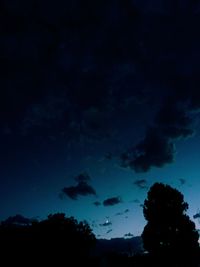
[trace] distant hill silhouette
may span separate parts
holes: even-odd
[[[142,240],[141,236],[135,236],[137,237],[130,238],[124,239],[126,238],[113,238],[109,240],[107,239],[97,239],[96,241],[96,245],[94,254],[99,255],[97,256],[102,255],[106,253],[112,253],[110,252],[132,255],[143,252],[143,247]]]

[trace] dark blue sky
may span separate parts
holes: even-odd
[[[43,218],[52,213],[61,211],[80,220],[87,219],[97,236],[106,238],[122,236],[126,234],[140,235],[145,224],[142,212],[142,205],[150,186],[157,181],[168,183],[181,191],[190,207],[188,213],[192,219],[198,211],[200,201],[199,164],[199,153],[200,149],[199,134],[200,82],[199,78],[200,46],[199,28],[200,18],[200,4],[196,1],[133,1],[129,0],[101,1],[56,1],[56,5],[48,1],[8,1],[2,1],[0,21],[0,62],[2,68],[0,84],[0,118],[1,122],[0,135],[0,219],[6,219],[9,215],[21,214],[26,217]],[[198,228],[198,219],[195,220]]]

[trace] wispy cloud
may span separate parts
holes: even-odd
[[[23,216],[19,214],[16,214],[18,215],[8,217],[5,221],[2,222],[5,224],[16,224],[27,225],[33,222],[34,220],[35,219],[30,219]]]
[[[129,232],[130,233],[125,234],[124,237],[133,237],[134,235],[133,234]]]
[[[184,185],[186,182],[186,180],[182,178],[179,179],[181,185]]]
[[[127,209],[122,212],[118,212],[114,215],[116,216],[120,216],[128,213],[129,212],[131,211],[128,209]]]
[[[101,202],[97,201],[96,201],[92,203],[96,206],[100,206],[101,204]]]
[[[111,226],[112,224],[112,222],[108,220],[105,220],[107,221],[101,224],[99,224],[99,226],[106,227],[107,226]]]
[[[142,189],[146,189],[147,187],[147,181],[144,179],[139,179],[135,181],[134,184],[135,185],[139,188]]]

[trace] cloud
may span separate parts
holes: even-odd
[[[153,167],[161,167],[174,162],[176,150],[175,145],[175,139],[189,137],[193,132],[188,114],[192,110],[196,110],[200,105],[199,81],[197,75],[199,65],[194,63],[199,61],[199,53],[193,49],[188,50],[188,42],[183,42],[183,38],[176,38],[176,42],[167,37],[176,33],[176,28],[171,27],[172,23],[165,23],[165,30],[151,21],[150,31],[143,31],[150,20],[142,20],[142,32],[141,23],[137,23],[138,15],[133,3],[138,1],[119,1],[115,8],[115,17],[112,8],[105,8],[104,1],[93,4],[90,0],[90,9],[86,10],[79,0],[69,8],[69,1],[62,1],[57,6],[50,5],[46,8],[42,1],[37,2],[42,15],[41,27],[34,18],[31,18],[34,35],[24,29],[4,36],[0,57],[8,64],[4,69],[3,77],[9,77],[4,85],[5,78],[2,79],[2,88],[6,88],[8,99],[4,109],[2,113],[9,114],[13,111],[14,125],[20,125],[21,131],[30,134],[35,137],[40,134],[46,141],[47,135],[52,138],[64,136],[65,140],[81,140],[85,138],[100,140],[107,137],[114,127],[113,121],[119,116],[115,111],[123,107],[126,112],[135,106],[134,101],[140,103],[148,97],[144,90],[144,80],[148,80],[148,87],[152,87],[151,80],[155,79],[159,83],[172,87],[172,96],[164,101],[153,122],[146,131],[144,138],[135,145],[134,138],[130,154],[125,150],[125,159],[122,155],[122,166],[130,168],[137,172],[147,172]],[[15,20],[20,9],[19,4],[17,9],[7,9],[9,14],[2,25],[16,25]],[[192,72],[189,76],[179,72],[181,68],[187,68]],[[67,189],[72,196],[76,198],[76,187]],[[23,118],[15,118],[15,111],[19,107]],[[62,92],[45,98],[46,91]],[[11,101],[10,96],[15,99],[14,91],[18,93],[20,101]],[[61,27],[63,21],[68,25],[79,25],[73,29],[69,27]],[[192,54],[197,58],[189,65],[187,58],[191,58]],[[190,44],[194,43],[195,34],[190,34]],[[24,25],[29,25],[29,16],[22,18],[25,20]],[[129,122],[126,114],[119,122]],[[189,29],[195,26],[191,20]],[[150,36],[160,36],[160,38],[147,38]],[[147,77],[143,77],[145,68]],[[96,23],[89,23],[95,18]],[[13,128],[8,125],[9,129],[13,132]],[[144,113],[152,112],[144,109]],[[27,93],[27,86],[31,89]],[[124,92],[120,94],[113,91]],[[177,47],[182,47],[179,52]],[[111,18],[115,18],[113,24]],[[26,115],[22,111],[26,109]],[[180,64],[183,60],[184,64]]]
[[[100,206],[101,204],[101,202],[97,201],[96,201],[92,203],[96,206]]]
[[[147,188],[146,183],[147,185],[147,181],[144,179],[139,179],[135,181],[134,184],[135,185],[141,189],[143,189]],[[134,203],[138,203],[140,202],[136,202]]]
[[[143,140],[139,141],[135,146],[131,147],[126,151],[121,154],[121,166],[128,167],[132,169],[136,172],[145,172],[149,171],[152,167],[156,167],[160,168],[166,165],[174,162],[176,150],[175,143],[177,139],[190,137],[194,134],[194,130],[192,128],[192,121],[191,112],[200,108],[200,101],[195,99],[199,96],[193,88],[190,92],[187,90],[180,91],[176,90],[173,92],[169,90],[168,95],[163,97],[163,101],[160,108],[156,113],[155,118],[151,126],[147,128]]]
[[[77,200],[77,197],[80,195],[85,196],[92,195],[96,195],[96,193],[95,189],[86,182],[84,181],[80,181],[82,182],[77,182],[79,183],[75,186],[65,187],[62,189],[62,193],[63,193],[73,200]]]
[[[127,213],[131,210],[127,209],[123,212],[126,213]]]
[[[114,215],[116,216],[120,216],[129,212],[131,211],[128,209],[124,210],[123,212],[119,212]]]
[[[168,22],[163,34],[158,26],[153,23],[150,32],[141,31],[141,23],[137,23],[139,15],[135,7],[137,1],[119,1],[115,7],[116,11],[115,23],[111,23],[113,17],[113,11],[111,7],[105,8],[104,1],[93,4],[90,0],[90,9],[86,11],[80,1],[76,1],[76,4],[70,6],[69,1],[59,1],[58,6],[49,5],[47,9],[43,1],[38,1],[38,7],[42,15],[40,28],[32,16],[34,36],[24,29],[4,37],[0,56],[8,62],[8,68],[3,68],[9,70],[9,64],[13,71],[3,77],[9,77],[6,88],[10,86],[8,90],[10,96],[18,86],[24,110],[29,110],[22,121],[25,132],[32,132],[35,137],[35,129],[39,128],[38,135],[43,129],[57,134],[57,129],[74,138],[79,138],[84,135],[96,138],[102,138],[105,129],[115,116],[111,116],[111,120],[107,118],[108,110],[115,110],[123,106],[128,109],[133,106],[133,101],[139,102],[148,96],[144,93],[143,70],[141,75],[138,70],[144,65],[148,76],[155,75],[156,79],[168,84],[180,77],[175,70],[181,67],[179,62],[176,47],[183,47],[178,54],[182,53],[180,58],[191,57],[190,53],[184,53],[187,43],[177,39],[175,44],[167,37],[175,32]],[[189,108],[199,107],[199,92],[191,89],[197,83],[197,79],[188,79],[191,83],[175,85],[182,90],[187,86],[188,93],[176,93],[179,98],[184,99],[192,94]],[[38,103],[38,96],[43,95],[48,90],[53,90],[62,92],[66,91],[65,97],[59,97],[58,101],[54,102],[50,99]],[[172,123],[170,128],[165,124],[165,133],[171,136],[186,136],[188,132],[187,127],[175,127]],[[17,15],[21,8],[18,4],[16,10],[8,8],[8,17],[3,25],[9,25],[7,20],[11,19],[10,25],[15,25]],[[27,98],[23,96],[27,86],[31,87],[29,100],[34,103],[30,109],[26,109]],[[114,93],[109,93],[111,87],[115,89],[111,91],[123,91],[123,97]],[[68,25],[80,25],[76,28],[68,27],[61,27],[64,21]],[[29,16],[23,18],[25,24],[29,23]],[[148,22],[148,19],[142,22],[142,30]],[[148,38],[149,34],[155,36],[160,36],[160,38]],[[180,64],[192,68],[186,59],[186,64]],[[93,24],[94,17],[96,27],[87,27]],[[13,104],[9,98],[11,112]],[[21,60],[24,66],[29,66],[29,68],[22,68]],[[172,69],[175,72],[171,80]],[[142,82],[137,78],[142,75]],[[193,72],[198,73],[197,67]],[[72,123],[75,127],[70,129]],[[9,41],[13,38],[16,42]],[[194,50],[195,57],[198,53]],[[148,67],[147,61],[152,68]],[[26,13],[31,14],[30,10]],[[143,33],[138,35],[139,31]]]
[[[179,179],[181,185],[184,185],[186,182],[186,180],[182,178]]]
[[[192,218],[196,219],[200,218],[200,212],[198,212],[192,216],[194,217]]]
[[[105,154],[105,159],[110,160],[112,160],[113,156],[114,155],[110,152],[109,152]]]
[[[105,233],[107,234],[113,231],[114,230],[110,229]]]
[[[24,225],[28,225],[30,224],[35,220],[27,218],[19,214],[16,214],[18,215],[8,217],[5,221],[1,222],[4,224],[13,224]]]
[[[140,200],[139,199],[135,199],[130,202],[132,202],[138,204],[140,203]]]
[[[60,135],[60,133],[66,134],[67,132],[68,125],[72,119],[72,118],[68,111],[70,107],[69,102],[65,94],[64,94],[58,90],[57,94],[53,94],[50,92],[45,95],[38,100],[37,103],[33,103],[28,106],[27,110],[24,114],[24,116],[19,124],[19,130],[22,135],[29,136],[33,133],[36,135],[42,135],[42,133],[46,133],[47,136],[52,139]],[[61,122],[65,120],[65,124],[61,127]],[[68,114],[68,116],[65,115]]]
[[[134,235],[133,234],[129,232],[130,233],[125,234],[124,237],[133,237]]]
[[[122,202],[122,199],[119,197],[111,197],[113,198],[109,198],[103,201],[103,205],[106,206],[111,206],[116,205]]]
[[[81,173],[75,177],[75,180],[78,182],[87,182],[91,180],[91,179],[88,173],[86,172],[82,172],[84,173]]]
[[[199,81],[198,84],[196,80],[187,79],[187,78],[185,79],[181,79],[178,81],[177,81],[182,87],[181,89],[177,87],[173,92],[171,98],[173,102],[180,102],[185,104],[186,110],[187,111],[199,111],[200,105],[200,93],[198,89],[197,89],[199,85]],[[188,86],[191,85],[190,87]],[[187,89],[190,88],[189,90]]]
[[[121,212],[119,212],[114,215],[116,216],[120,216],[124,214]]]
[[[154,129],[152,128],[150,129],[149,129],[144,139],[137,145],[133,149],[131,155],[130,152],[129,152],[121,157],[122,162],[124,166],[127,166],[133,169],[137,172],[146,172],[150,170],[152,166],[158,167],[162,167],[163,166],[167,163],[172,163],[174,160],[174,155],[175,151],[174,144],[167,138],[159,134],[159,133],[158,129]]]
[[[189,127],[191,127],[191,119],[188,115],[183,105],[179,105],[179,103],[175,103],[172,101],[165,103],[158,113],[155,120],[157,125],[161,131],[166,137],[174,139],[183,137],[184,138],[189,136],[193,134],[193,130]]]
[[[101,224],[98,225],[104,227],[112,225],[112,222],[107,220],[105,220],[107,221]]]
[[[105,3],[99,1],[95,4],[90,1],[88,12],[78,0],[73,6],[66,1],[60,1],[56,7],[48,4],[48,10],[41,0],[37,6],[43,15],[40,22],[42,26],[38,25],[36,17],[32,16],[34,35],[23,29],[16,32],[3,37],[3,45],[0,54],[8,63],[8,68],[3,68],[6,73],[4,77],[8,77],[9,64],[12,69],[12,74],[9,70],[9,79],[5,78],[5,88],[9,88],[8,96],[17,91],[23,113],[18,119],[19,131],[25,135],[39,136],[57,138],[64,135],[66,140],[86,138],[100,140],[107,138],[112,134],[113,124],[111,123],[116,116],[112,111],[121,106],[124,101],[129,97],[131,90],[123,87],[132,88],[135,79],[133,75],[135,68],[135,62],[130,61],[130,56],[136,43],[134,38],[129,38],[135,24],[135,7],[130,3],[126,4],[121,2],[116,7],[115,23],[110,22],[114,12],[108,5],[105,9]],[[7,25],[11,18],[10,24],[15,25],[18,12],[21,12],[20,5],[15,5],[18,7],[13,9],[8,8],[8,16],[2,25]],[[17,108],[19,103],[16,98],[15,106],[10,99],[6,103],[9,107],[10,113]],[[121,98],[111,91],[120,91],[122,87],[127,93]],[[72,27],[62,27],[63,22],[69,25],[74,24],[79,25],[76,29]],[[116,34],[116,28],[121,36],[128,38],[129,42],[123,42],[124,38],[119,38]],[[26,16],[23,23],[28,24],[30,16]],[[137,94],[133,91],[132,95],[136,94],[135,99],[143,89],[139,88]],[[27,86],[32,89],[27,93]],[[98,27],[87,27],[94,24]],[[64,28],[60,35],[60,27]],[[124,14],[125,9],[127,10],[125,19]],[[83,34],[86,30],[88,34]],[[12,38],[17,42],[12,42]],[[122,51],[126,51],[125,55]],[[23,61],[23,65],[19,62]]]

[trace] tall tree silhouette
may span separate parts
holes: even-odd
[[[188,208],[188,204],[184,200],[183,195],[177,190],[167,185],[160,183],[155,183],[150,189],[147,197],[144,202],[143,211],[144,216],[147,222],[142,234],[144,249],[148,251],[152,258],[163,261],[159,266],[164,266],[164,262],[171,266],[195,266],[197,260],[199,249],[198,240],[199,236],[194,224],[185,213]]]

